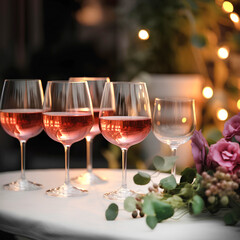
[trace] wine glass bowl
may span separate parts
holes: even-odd
[[[4,81],[4,84],[1,99],[1,117],[0,119],[2,127],[6,133],[13,137],[18,139],[20,143],[21,151],[21,178],[14,182],[4,185],[4,188],[9,190],[18,191],[36,190],[40,189],[42,185],[27,180],[25,176],[25,152],[26,144],[27,140],[38,135],[42,130],[42,106],[44,97],[41,80],[10,79]]]
[[[72,178],[72,181],[85,185],[92,184],[90,185],[105,183],[106,179],[103,177],[96,175],[93,171],[93,140],[96,135],[100,134],[99,123],[99,116],[100,106],[102,95],[103,89],[106,82],[110,82],[110,79],[107,77],[73,77],[69,78],[70,83],[71,82],[76,82],[87,81],[91,97],[93,107],[94,119],[94,124],[90,131],[85,138],[86,140],[86,159],[87,171],[79,176]]]
[[[196,126],[195,105],[195,100],[186,98],[167,98],[161,99],[156,97],[154,102],[153,121],[152,126],[153,132],[157,139],[162,142],[169,145],[174,155],[176,155],[176,151],[179,145],[186,143],[191,137],[194,131]],[[176,175],[176,164],[172,170],[172,174]]]
[[[147,136],[151,129],[151,113],[147,90],[145,83],[115,82],[110,82],[105,84],[101,105],[99,117],[99,124],[102,135],[111,143],[121,148],[122,154],[122,186],[117,190],[110,192],[104,194],[104,197],[113,200],[123,200],[129,196],[134,196],[135,192],[127,188],[126,172],[127,166],[127,152],[128,148],[144,140]]]
[[[69,176],[70,148],[72,144],[81,140],[88,134],[93,125],[93,113],[91,100],[87,82],[53,81],[49,81],[47,85],[43,109],[43,123],[44,129],[48,136],[54,140],[60,143],[64,146],[65,154],[65,183],[59,187],[51,189],[46,192],[48,195],[60,197],[69,197],[82,196],[86,194],[87,190],[75,187],[71,184]]]

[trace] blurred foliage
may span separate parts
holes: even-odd
[[[152,73],[197,73],[201,72],[196,62],[196,58],[193,47],[201,48],[205,46],[208,41],[204,31],[209,28],[216,28],[217,17],[221,13],[217,7],[214,0],[160,0],[151,0],[147,1],[143,0],[137,0],[126,14],[125,19],[127,23],[130,42],[128,56],[125,63],[127,72],[132,76],[140,71],[144,71]],[[150,36],[149,40],[142,41],[137,38],[137,32],[141,29],[145,29],[149,32]]]

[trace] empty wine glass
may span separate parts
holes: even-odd
[[[102,98],[99,117],[100,121],[100,129],[103,136],[111,143],[120,147],[122,151],[122,186],[118,190],[104,194],[104,197],[113,200],[124,200],[126,197],[135,195],[134,191],[127,189],[127,152],[128,148],[144,140],[147,136],[151,129],[151,113],[147,89],[145,83],[115,82],[107,82],[105,85]]]
[[[44,97],[41,80],[10,79],[4,81],[4,84],[2,92],[0,108],[1,110],[1,124],[6,133],[13,137],[18,139],[20,143],[21,153],[21,178],[14,182],[4,185],[4,188],[8,190],[18,191],[37,190],[43,186],[41,185],[27,180],[25,174],[26,143],[28,139],[34,137],[39,134],[42,130],[42,106]]]
[[[82,196],[86,194],[88,190],[81,189],[73,186],[70,182],[69,174],[70,152],[70,148],[72,144],[83,139],[89,132],[93,125],[93,116],[92,105],[88,86],[86,82],[53,81],[49,81],[47,84],[43,108],[43,123],[44,129],[48,136],[54,140],[63,144],[65,152],[65,183],[59,187],[48,190],[46,194],[53,196],[62,197]]]
[[[194,131],[196,126],[195,105],[195,100],[186,98],[167,98],[163,99],[155,98],[153,116],[153,132],[158,140],[169,145],[171,149],[173,156],[176,156],[176,153],[178,146],[188,141],[192,135]],[[172,168],[171,172],[174,176],[176,173],[176,162],[173,168]]]
[[[86,141],[86,150],[87,168],[87,172],[83,173],[83,174],[72,179],[75,182],[82,184],[97,184],[106,182],[106,179],[95,174],[92,170],[92,166],[93,159],[92,154],[93,140],[96,135],[100,134],[99,123],[99,116],[100,106],[102,95],[103,90],[105,83],[110,81],[111,80],[107,77],[72,77],[68,80],[71,82],[87,81],[88,83],[89,88],[93,107],[94,117],[94,124],[88,135],[85,137]]]

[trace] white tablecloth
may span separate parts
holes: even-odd
[[[209,215],[193,216],[187,214],[178,220],[170,219],[159,224],[152,230],[145,224],[145,218],[132,219],[131,214],[121,209],[118,216],[115,221],[105,221],[105,210],[112,201],[107,200],[103,198],[103,193],[118,188],[121,183],[121,170],[96,169],[95,172],[100,175],[106,177],[109,181],[104,184],[92,186],[88,187],[89,195],[77,198],[58,198],[45,195],[45,191],[50,188],[58,186],[63,183],[64,177],[64,169],[57,170],[29,170],[25,172],[28,179],[43,184],[44,188],[38,191],[20,192],[14,192],[0,189],[0,230],[36,239],[65,239],[63,240],[74,239],[163,239],[186,240],[191,239],[212,240],[216,239],[221,240],[231,239],[232,240],[240,239],[240,225],[233,227],[225,226],[221,219],[212,217],[206,217]],[[0,184],[2,185],[15,180],[21,174],[18,172],[8,172],[0,174]],[[138,186],[133,183],[132,178],[138,170],[128,170],[128,182],[129,188],[138,191],[144,191],[148,188],[145,186]],[[70,170],[71,177],[76,176],[84,170]],[[163,174],[159,176],[165,177],[167,175]]]

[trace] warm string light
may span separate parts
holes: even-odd
[[[229,13],[233,12],[234,8],[232,3],[228,1],[224,1],[222,5],[222,9],[226,12]]]
[[[141,29],[138,33],[138,35],[139,39],[144,40],[148,40],[149,38],[149,34],[147,30],[143,29]]]
[[[237,107],[240,111],[240,98],[237,102]]]
[[[221,121],[225,121],[228,117],[228,111],[226,109],[222,108],[218,110],[217,113],[217,118]]]
[[[229,51],[227,47],[220,47],[218,50],[218,57],[221,59],[227,59],[229,55]]]
[[[230,18],[234,23],[238,23],[239,22],[239,18],[238,14],[235,13],[232,13],[230,14]]]
[[[210,99],[213,95],[213,89],[211,87],[207,86],[208,87],[204,87],[202,91],[203,97],[207,99]]]

